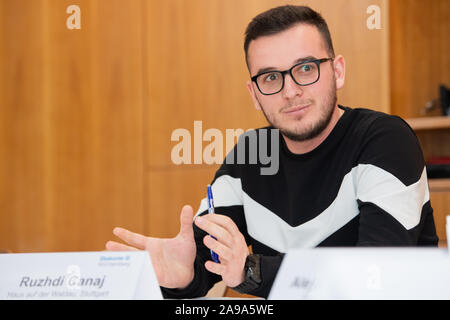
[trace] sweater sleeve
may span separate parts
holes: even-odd
[[[383,246],[437,245],[437,239],[433,217],[433,210],[430,203],[428,185],[423,155],[418,141],[412,129],[401,118],[393,116],[383,116],[374,121],[367,132],[366,137],[355,173],[357,202],[360,212],[358,246]]]

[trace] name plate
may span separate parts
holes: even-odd
[[[162,295],[147,251],[110,252],[105,250],[101,252],[36,253],[12,254],[0,254],[0,299],[19,299],[23,300],[32,299],[58,300],[65,299],[162,299]]]
[[[315,249],[302,249],[289,251],[285,256],[279,270],[268,298],[273,299],[450,299],[450,258],[448,250],[435,248],[317,248]]]

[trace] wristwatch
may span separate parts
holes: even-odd
[[[237,286],[232,288],[234,290],[240,293],[247,293],[258,288],[262,281],[260,269],[260,255],[256,254],[251,254],[247,256],[245,264],[244,269],[245,274],[243,282]]]

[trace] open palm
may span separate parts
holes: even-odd
[[[130,245],[127,245],[113,241],[106,242],[106,249],[112,251],[145,250],[149,252],[153,266],[159,285],[169,288],[184,288],[191,282],[194,276],[194,264],[196,253],[196,245],[194,240],[193,227],[192,223],[193,219],[193,209],[189,206],[184,206],[181,212],[180,219],[181,224],[180,231],[176,237],[172,238],[159,238],[147,237],[122,228],[115,228],[113,232],[117,236]]]

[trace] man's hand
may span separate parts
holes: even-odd
[[[221,276],[225,284],[230,287],[235,287],[242,283],[244,279],[244,267],[246,259],[249,254],[249,250],[244,237],[237,227],[233,220],[226,216],[218,214],[207,214],[202,216],[198,216],[195,220],[195,224],[201,229],[210,234],[204,237],[204,244],[210,249],[217,253],[219,257],[220,263],[216,263],[208,260],[205,264],[206,269]],[[210,235],[214,236],[217,240],[213,239]]]
[[[181,212],[180,219],[181,224],[180,231],[176,237],[169,239],[153,238],[134,233],[122,228],[114,228],[113,233],[131,246],[112,241],[106,242],[106,249],[112,251],[145,250],[149,252],[153,266],[159,285],[169,288],[183,288],[189,285],[194,277],[194,263],[196,255],[196,246],[193,231],[193,209],[189,206],[184,206]]]

